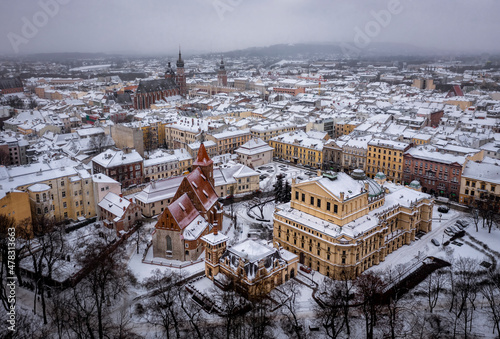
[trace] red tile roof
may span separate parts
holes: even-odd
[[[196,217],[200,215],[200,214],[196,209],[186,193],[174,201],[167,207],[179,226],[181,230],[190,224]]]
[[[193,171],[186,176],[184,180],[187,180],[193,191],[196,195],[206,210],[208,210],[217,202],[218,196],[210,182],[205,176],[199,167]]]
[[[202,166],[206,166],[212,164],[213,164],[213,160],[211,160],[207,153],[206,149],[203,143],[201,143],[201,145],[199,149],[196,161],[193,164],[193,166],[197,166],[195,165]]]

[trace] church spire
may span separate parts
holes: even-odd
[[[179,58],[177,62],[177,67],[180,68],[184,68],[184,61],[182,60],[181,53],[181,49],[179,44]]]
[[[193,171],[197,168],[199,167],[203,173],[208,179],[212,185],[213,187],[214,185],[213,170],[213,161],[209,156],[203,143],[201,143],[196,160],[194,161],[192,165]]]

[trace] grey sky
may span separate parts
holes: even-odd
[[[0,0],[0,54],[13,54],[17,48],[19,53],[54,52],[90,52],[154,54],[165,54],[174,52],[180,44],[185,51],[219,52],[249,47],[283,43],[312,42],[353,42],[356,27],[365,32],[366,24],[375,20],[372,13],[387,9],[391,0],[155,0],[20,0]],[[473,52],[500,50],[500,19],[500,0],[400,0],[400,12],[393,14],[385,27],[381,27],[369,40],[380,42],[402,42],[428,48]],[[61,3],[55,16],[44,15],[40,3]],[[38,23],[37,31],[22,32],[27,20],[31,24]]]

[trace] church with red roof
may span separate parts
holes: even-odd
[[[197,260],[203,251],[203,243],[200,237],[212,233],[217,228],[222,229],[223,206],[218,200],[218,196],[214,187],[213,162],[208,155],[203,143],[199,150],[196,160],[193,164],[193,171],[183,178],[177,190],[172,202],[159,217],[153,235],[153,256],[175,260],[186,261]]]

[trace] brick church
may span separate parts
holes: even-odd
[[[201,144],[196,160],[193,164],[193,171],[184,177],[176,192],[172,202],[159,217],[153,235],[153,256],[182,261],[197,260],[203,251],[203,242],[200,237],[211,233],[216,229],[222,229],[223,208],[214,189],[213,162],[209,157],[203,144]]]
[[[158,100],[162,100],[168,97],[178,95],[185,96],[187,92],[185,71],[184,68],[184,62],[181,56],[181,52],[179,49],[179,58],[176,64],[177,68],[175,73],[173,70],[169,61],[164,79],[151,80],[141,81],[139,84],[134,97],[134,109],[147,109]]]

